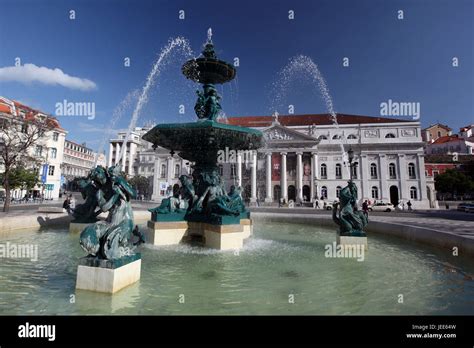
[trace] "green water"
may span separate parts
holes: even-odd
[[[133,314],[181,315],[186,314],[304,314],[474,314],[474,261],[452,256],[447,251],[411,244],[406,241],[369,235],[369,249],[361,263],[354,258],[325,258],[325,246],[336,240],[334,230],[314,226],[298,224],[257,222],[253,235],[239,253],[218,251],[184,245],[168,247],[154,247],[146,246],[142,248],[142,275],[140,281],[112,296],[91,292],[75,290],[77,259],[85,255],[78,245],[78,237],[63,230],[51,230],[19,234],[0,239],[0,243],[37,244],[39,259],[35,262],[23,259],[0,258],[0,314]],[[399,303],[399,295],[403,295],[403,303]]]

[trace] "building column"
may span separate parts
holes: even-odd
[[[390,201],[390,197],[388,185],[387,180],[388,179],[386,155],[384,154],[380,154],[379,157],[380,179],[379,178],[380,192],[380,199],[384,200],[385,201]]]
[[[425,168],[424,155],[420,153],[418,154],[417,155],[417,161],[419,184],[420,186],[418,200],[422,201],[423,200],[427,200],[427,185],[426,181]],[[433,199],[436,200],[436,197]]]
[[[317,153],[313,152],[312,154],[311,163],[311,197],[310,201],[312,202],[315,201],[315,197],[317,199],[318,198],[318,194],[316,185],[315,180],[319,178],[318,171],[318,157]]]
[[[252,203],[256,203],[257,201],[257,151],[254,150],[252,153],[251,174],[251,197],[250,202]]]
[[[266,203],[270,203],[273,201],[272,196],[272,163],[271,161],[272,157],[272,153],[270,152],[271,153],[266,153],[266,194],[265,201]]]
[[[159,157],[155,154],[154,170],[153,177],[153,191],[152,200],[157,201],[159,200],[159,194],[160,190],[159,186],[160,170],[160,161]]]
[[[288,202],[288,197],[287,176],[287,172],[286,159],[287,153],[282,151],[281,156],[281,168],[280,173],[281,185],[281,198],[283,198],[284,199],[287,204]]]
[[[404,154],[400,154],[398,155],[399,185],[399,198],[405,202],[409,200],[409,191],[407,181],[407,174],[406,159]]]
[[[360,199],[364,200],[368,198],[372,200],[369,190],[369,184],[368,180],[369,176],[369,171],[367,159],[367,155],[361,153],[360,158],[360,164],[361,186],[361,195]]]
[[[123,156],[121,160],[121,170],[124,172],[126,172],[126,168],[127,150],[127,145],[126,143],[122,143],[121,146],[121,152],[123,147],[125,147],[125,149],[123,151]]]
[[[112,142],[110,142],[109,145],[109,152],[108,163],[108,167],[111,167],[112,165],[112,156],[114,147]],[[99,156],[99,154],[96,155]]]
[[[237,184],[240,188],[242,185],[242,156],[240,152],[238,152],[237,157]]]
[[[134,175],[133,170],[133,161],[134,157],[135,149],[134,143],[130,142],[129,160],[128,168],[128,172],[130,176],[132,176]]]
[[[166,181],[167,179],[168,186],[171,185],[174,175],[173,177],[173,169],[174,171],[173,165],[174,163],[173,158],[172,156],[168,156],[167,161],[167,176]]]
[[[296,191],[297,189],[296,200],[298,202],[302,202],[303,200],[303,191],[302,193],[303,185],[303,172],[302,157],[303,153],[301,152],[297,152],[296,155],[297,155],[296,176]]]
[[[119,165],[118,158],[120,154],[122,146],[122,144],[121,143],[117,143],[116,146],[115,163],[116,166],[119,166],[119,167],[122,172],[122,168],[121,164]]]

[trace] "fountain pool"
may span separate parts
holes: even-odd
[[[84,256],[77,241],[78,236],[71,234],[66,230],[44,230],[40,232],[26,232],[1,238],[0,244],[38,244],[38,262],[23,259],[2,259],[0,265],[0,315],[93,314],[142,315],[234,315],[242,314],[301,315],[426,314],[472,314],[474,307],[474,264],[473,260],[447,256],[446,252],[439,249],[409,244],[405,241],[371,234],[369,249],[362,263],[353,258],[325,258],[325,246],[336,240],[333,229],[303,224],[274,222],[257,219],[254,226],[254,235],[238,253],[231,251],[218,251],[190,245],[180,245],[169,247],[152,247],[148,245],[142,248],[142,276],[140,281],[118,292],[114,296],[75,289],[77,259]],[[400,293],[404,303],[398,303]]]

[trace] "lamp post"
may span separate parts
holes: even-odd
[[[352,182],[353,176],[353,164],[352,164],[354,157],[354,152],[351,147],[348,151],[349,164],[350,174],[350,182]],[[356,164],[358,163],[354,163],[354,166],[358,165]]]

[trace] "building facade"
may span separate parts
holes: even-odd
[[[341,114],[337,116],[338,126],[334,125],[329,115],[292,115],[276,117],[269,116],[247,117],[237,117],[226,119],[229,124],[254,128],[264,132],[265,146],[249,156],[237,154],[235,163],[221,163],[220,168],[227,191],[233,184],[243,187],[243,196],[252,203],[267,204],[277,204],[279,200],[302,202],[311,202],[322,199],[330,203],[337,200],[341,189],[346,186],[351,176],[347,159],[343,155],[343,151],[353,150],[355,155],[352,178],[357,186],[361,203],[366,199],[373,201],[382,200],[396,204],[410,200],[416,209],[437,207],[434,183],[427,183],[425,174],[424,149],[419,122],[377,117],[346,115]],[[159,200],[171,193],[164,188],[177,184],[178,173],[184,174],[191,173],[191,164],[176,156],[172,156],[164,149],[156,149],[160,154],[160,160],[155,162],[154,183],[158,185],[154,190],[154,199]]]
[[[438,124],[431,125],[428,127],[422,130],[422,140],[427,143],[431,143],[435,141],[439,138],[448,136],[452,135],[452,129],[446,125],[441,124],[437,123]]]
[[[69,190],[76,190],[77,188],[74,183],[75,178],[85,177],[89,174],[91,169],[96,165],[101,165],[106,166],[107,164],[106,159],[104,154],[97,153],[87,147],[85,143],[81,144],[68,140],[65,140],[64,149],[64,154],[62,166],[62,172],[64,179],[63,188]]]
[[[67,131],[62,128],[57,119],[41,111],[36,110],[16,101],[10,100],[4,97],[0,97],[0,117],[10,118],[14,118],[20,122],[25,119],[38,118],[46,119],[50,128],[34,145],[29,148],[29,157],[36,160],[26,165],[37,171],[40,181],[28,194],[34,197],[42,196],[47,199],[58,199],[61,186],[61,164],[63,160],[63,152]],[[22,198],[28,192],[18,189],[12,191],[12,197],[17,198]]]

